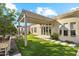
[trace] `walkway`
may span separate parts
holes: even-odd
[[[11,49],[9,55],[12,56],[21,56],[21,52],[20,54],[16,45],[15,39],[12,39],[11,44]]]
[[[35,37],[41,38],[45,40],[49,40],[51,42],[60,43],[62,45],[67,45],[74,48],[76,45],[77,44],[71,44],[73,43],[69,44],[66,42],[64,42],[53,40],[50,39],[50,36],[44,36],[46,35],[42,36],[37,36]]]

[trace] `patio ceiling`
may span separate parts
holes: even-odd
[[[27,18],[25,18],[28,24],[29,23],[42,24],[50,24],[52,19],[53,21],[54,19],[43,16],[40,15],[26,10],[25,10],[23,11],[22,11],[20,16],[18,20],[18,21],[23,22],[24,22],[24,13],[26,17]]]
[[[79,9],[76,10],[67,12],[63,14],[56,16],[52,18],[47,18],[49,17],[42,16],[38,14],[25,10],[22,11],[18,19],[18,21],[23,22],[24,22],[24,13],[26,17],[27,18],[25,18],[27,22],[28,23],[41,24],[50,24],[56,22],[57,19],[67,18],[72,17],[78,17],[79,15]]]

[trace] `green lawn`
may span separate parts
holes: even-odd
[[[23,40],[21,40],[18,42],[17,43],[18,48],[23,56],[75,56],[77,52],[77,48],[76,47],[74,48],[70,47],[66,45],[67,46],[64,46],[60,44],[52,42],[38,38],[33,35],[29,35],[27,36],[28,42],[28,46],[26,47],[24,47]]]

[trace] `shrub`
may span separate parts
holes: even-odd
[[[58,33],[54,33],[51,35],[51,39],[53,39],[58,40],[59,38],[59,37]]]
[[[9,55],[11,56],[18,50],[11,48],[9,52]]]
[[[68,43],[77,44],[75,42],[66,40],[64,41]]]

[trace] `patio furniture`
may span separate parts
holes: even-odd
[[[8,42],[3,42],[5,43],[0,43],[0,55],[7,55],[9,45]]]
[[[10,49],[10,36],[6,36],[5,39],[0,38],[0,55],[5,55],[5,57]],[[2,40],[2,41],[1,42],[1,40]]]

